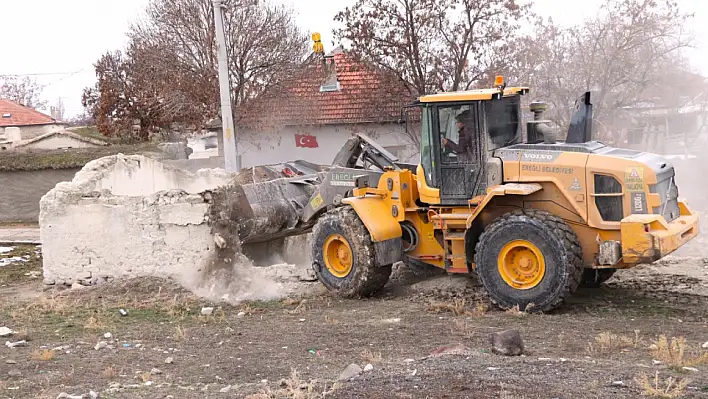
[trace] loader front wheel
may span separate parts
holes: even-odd
[[[476,249],[475,261],[477,274],[492,302],[505,310],[518,306],[521,311],[548,311],[557,307],[572,293],[578,288],[583,270],[582,253],[577,235],[562,219],[543,211],[526,209],[507,213],[489,225],[480,237]]]
[[[352,208],[347,206],[334,209],[322,216],[317,222],[313,229],[312,242],[312,252],[313,268],[319,280],[329,291],[345,297],[368,296],[382,289],[388,281],[392,270],[392,265],[380,265],[377,261],[371,236],[363,223]]]

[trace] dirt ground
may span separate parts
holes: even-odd
[[[701,347],[708,339],[708,260],[696,258],[672,258],[655,265],[620,272],[603,288],[580,290],[562,310],[543,315],[485,309],[475,280],[465,277],[435,277],[423,280],[402,272],[377,298],[347,301],[329,296],[314,282],[307,298],[228,305],[203,302],[170,281],[147,279],[107,284],[93,288],[41,292],[41,255],[35,247],[18,247],[0,257],[20,256],[28,260],[0,267],[0,325],[15,330],[13,335],[0,338],[3,343],[25,339],[28,345],[14,348],[0,346],[0,398],[48,398],[90,396],[91,391],[103,398],[579,398],[630,398],[646,396],[688,398],[708,397],[708,350]],[[526,355],[506,358],[489,352],[489,333],[518,328],[525,342]],[[352,362],[368,370],[349,382],[337,382],[339,375]],[[201,314],[204,306],[215,307],[210,315]]]

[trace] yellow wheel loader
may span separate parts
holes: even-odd
[[[503,309],[518,306],[521,310],[548,311],[562,304],[581,284],[596,285],[608,279],[616,270],[656,261],[680,247],[698,234],[698,218],[678,196],[673,166],[659,155],[615,148],[591,140],[592,105],[589,92],[578,99],[566,140],[559,143],[547,121],[542,120],[543,104],[533,103],[534,120],[527,123],[526,135],[522,134],[521,96],[530,90],[524,87],[506,87],[499,77],[494,88],[423,96],[413,106],[420,110],[421,159],[419,165],[400,165],[392,155],[363,136],[356,138],[363,146],[347,144],[312,195],[298,223],[312,227],[312,263],[318,278],[330,291],[347,296],[368,295],[381,289],[387,282],[394,263],[402,261],[410,265],[436,267],[451,273],[476,274],[492,302]]]

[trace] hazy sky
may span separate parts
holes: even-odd
[[[138,17],[149,0],[33,0],[0,0],[0,35],[2,46],[0,53],[0,74],[42,74],[36,76],[41,83],[47,85],[43,97],[52,104],[61,96],[64,102],[69,117],[82,111],[80,100],[82,89],[93,84],[95,80],[92,64],[106,51],[121,48],[125,43],[125,33],[133,21]],[[331,48],[331,32],[335,25],[332,18],[337,11],[355,3],[355,0],[275,0],[294,7],[298,15],[298,21],[305,30],[321,32],[326,49]],[[708,0],[678,0],[684,10],[697,14],[688,28],[695,31],[699,39],[696,49],[689,54],[696,70],[708,75],[708,38],[708,13]],[[565,0],[535,0],[535,10],[542,15],[553,17],[557,23],[574,24],[593,14],[602,0],[569,1]]]

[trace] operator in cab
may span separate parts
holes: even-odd
[[[471,137],[471,133],[465,128],[465,124],[470,115],[469,109],[459,114],[455,118],[458,131],[459,143],[457,143],[444,137],[442,139],[442,143],[444,148],[455,153],[460,157],[460,161],[464,161],[466,157],[472,157],[472,152],[473,138]]]

